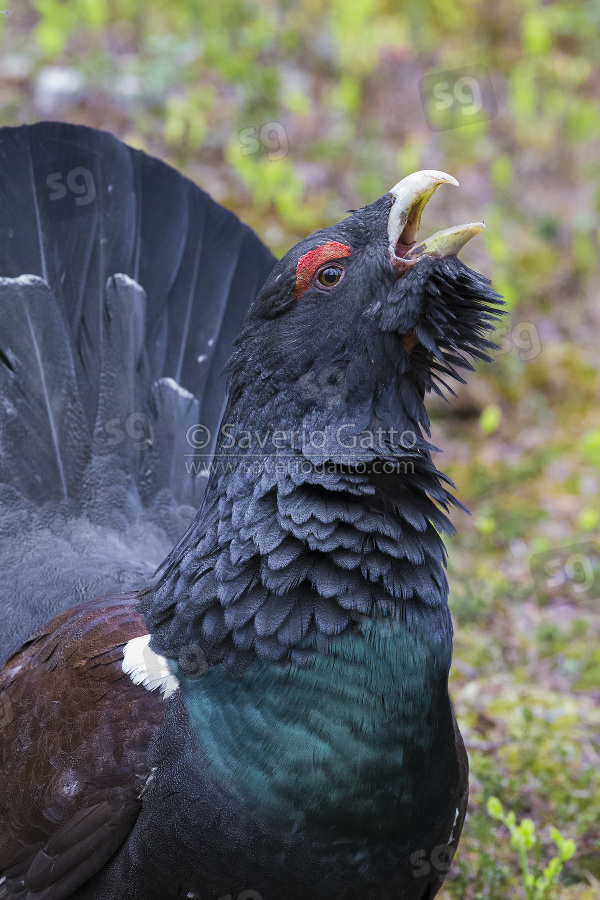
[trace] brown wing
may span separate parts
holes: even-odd
[[[159,692],[136,686],[122,670],[124,643],[147,632],[143,617],[134,609],[140,595],[130,594],[88,601],[60,615],[45,626],[7,662],[0,672],[0,880],[0,897],[22,900],[63,900],[103,866],[129,834],[141,807],[141,795],[150,774],[146,749],[153,731],[162,721],[166,705]]]

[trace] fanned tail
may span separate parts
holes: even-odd
[[[49,617],[77,600],[107,591],[143,586],[187,525],[202,496],[205,480],[186,461],[199,446],[185,438],[200,423],[208,454],[225,402],[225,383],[221,373],[248,308],[276,260],[248,227],[172,168],[125,145],[109,134],[80,126],[42,122],[32,126],[0,129],[0,567],[0,604],[5,624],[0,650],[1,661]]]

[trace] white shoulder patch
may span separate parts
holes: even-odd
[[[157,654],[149,647],[150,635],[146,634],[128,641],[124,648],[124,656],[122,667],[124,673],[128,675],[134,684],[140,684],[151,692],[159,687],[164,699],[168,699],[179,687],[178,679],[171,673],[165,658]]]

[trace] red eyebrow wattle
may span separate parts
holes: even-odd
[[[317,269],[326,262],[331,261],[350,256],[351,252],[350,247],[339,242],[329,241],[324,244],[319,246],[300,257],[297,264],[295,294],[298,299],[309,285],[312,278]]]

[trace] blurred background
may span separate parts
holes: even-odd
[[[598,281],[600,186],[600,0],[420,0],[217,0],[5,0],[0,10],[0,126],[56,119],[102,128],[174,165],[249,223],[278,255],[309,232],[343,218],[345,211],[372,201],[413,170],[435,167],[458,177],[460,188],[442,187],[425,210],[421,235],[455,224],[483,219],[488,229],[461,254],[466,262],[492,278],[510,310],[497,334],[493,366],[483,364],[451,404],[432,402],[435,444],[445,451],[436,463],[452,477],[473,515],[455,514],[458,535],[450,541],[451,606],[457,630],[451,692],[472,763],[470,815],[442,897],[453,900],[514,897],[591,900],[600,896],[600,404],[599,400],[600,294]],[[533,861],[539,849],[541,870],[557,852],[555,828],[578,847],[550,890],[524,884],[518,842]],[[507,828],[487,813],[487,798],[494,796],[520,820],[531,819],[511,843]]]

